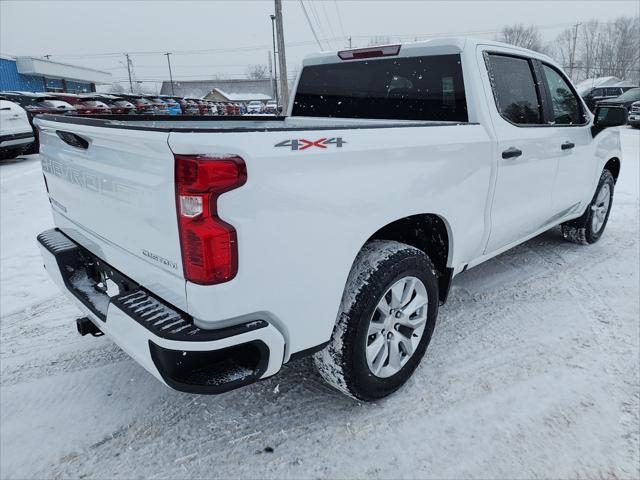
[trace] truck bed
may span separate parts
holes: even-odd
[[[43,119],[60,123],[124,129],[170,132],[237,132],[270,131],[323,130],[373,128],[422,127],[468,124],[468,122],[415,121],[395,120],[352,119],[315,117],[255,116],[182,116],[178,118],[175,116],[141,115],[125,117],[118,115],[65,116],[53,115],[42,115]]]

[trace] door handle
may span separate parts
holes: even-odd
[[[505,159],[513,158],[521,156],[523,152],[521,150],[514,147],[511,147],[506,150],[502,152],[502,158]]]
[[[566,141],[561,145],[561,149],[563,150],[567,150],[571,149],[575,147],[575,144],[572,142]]]

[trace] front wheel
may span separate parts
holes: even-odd
[[[568,241],[585,245],[594,243],[599,240],[603,233],[607,224],[613,200],[613,195],[615,183],[613,176],[610,171],[605,169],[602,173],[595,193],[590,204],[582,216],[574,220],[566,222],[561,225],[563,237]]]
[[[400,388],[411,375],[424,355],[435,326],[438,309],[438,284],[432,263],[424,252],[408,245],[393,241],[376,240],[366,244],[357,257],[349,276],[330,343],[325,349],[315,354],[314,362],[322,377],[331,385],[349,395],[363,401],[369,401],[385,397]]]

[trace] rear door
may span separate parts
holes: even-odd
[[[551,131],[543,126],[544,119],[542,101],[543,89],[536,79],[535,62],[530,58],[513,54],[509,51],[492,50],[481,52],[480,62],[487,74],[484,80],[487,84],[485,91],[490,92],[489,107],[497,139],[498,170],[491,214],[491,231],[486,252],[492,252],[528,236],[548,223],[552,214],[552,193],[558,158],[550,153]]]

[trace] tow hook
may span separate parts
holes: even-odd
[[[84,335],[90,334],[95,337],[101,336],[105,334],[87,317],[76,318],[76,324],[78,332],[81,336],[86,336]]]

